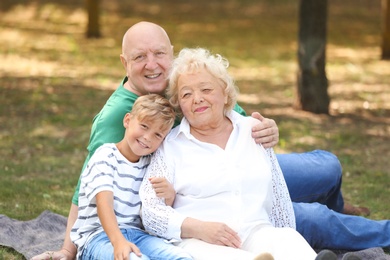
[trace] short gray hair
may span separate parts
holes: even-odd
[[[225,87],[224,91],[227,96],[227,103],[224,109],[225,114],[233,109],[236,103],[238,94],[238,90],[233,79],[228,72],[229,63],[227,59],[218,54],[212,54],[209,50],[197,47],[199,48],[186,48],[182,49],[174,60],[169,75],[169,86],[167,90],[167,95],[172,105],[176,108],[179,113],[181,111],[178,100],[178,78],[183,74],[197,72],[204,68],[214,77],[221,81],[221,85]]]

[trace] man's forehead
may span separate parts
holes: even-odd
[[[162,44],[161,45],[145,46],[139,46],[131,48],[131,52],[133,53],[146,52],[153,52],[161,50],[163,50],[165,51],[169,49],[169,46]]]

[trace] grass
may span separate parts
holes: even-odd
[[[276,119],[280,132],[280,142],[276,150],[280,152],[296,152],[318,149],[330,150],[337,155],[343,166],[343,192],[346,200],[356,205],[368,206],[372,210],[371,219],[390,218],[390,210],[387,203],[390,192],[389,178],[390,100],[390,63],[380,60],[380,1],[349,0],[345,1],[329,0],[327,74],[330,82],[329,93],[331,97],[330,116],[312,114],[292,109],[295,93],[298,4],[294,1],[249,0],[209,1],[202,0],[193,2],[175,0],[165,1],[102,1],[102,39],[87,40],[84,36],[86,20],[82,5],[77,1],[18,1],[5,0],[0,5],[0,196],[0,213],[16,219],[25,220],[34,218],[47,209],[67,216],[71,198],[86,152],[92,118],[97,113],[125,74],[119,59],[122,35],[129,26],[142,19],[159,23],[166,29],[177,51],[183,47],[206,47],[227,57],[232,65],[230,69],[240,88],[240,103],[248,112],[261,111],[265,116]],[[0,259],[24,259],[11,250],[0,247]]]

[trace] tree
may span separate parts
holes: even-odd
[[[298,60],[299,65],[297,89],[297,96],[294,107],[300,109],[318,114],[324,113],[329,114],[329,107],[330,99],[328,93],[328,82],[325,69],[326,57],[326,39],[327,5],[327,0],[300,0],[299,7]]]
[[[87,27],[86,36],[89,38],[97,38],[101,37],[100,28],[100,24],[99,20],[100,16],[100,0],[86,0],[86,6],[88,17],[88,23]]]
[[[383,25],[382,32],[382,59],[386,59],[389,60],[390,58],[390,0],[382,0]]]

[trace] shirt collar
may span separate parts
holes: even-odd
[[[190,132],[190,125],[188,121],[184,116],[181,121],[180,125],[177,126],[174,132],[170,137],[169,135],[169,139],[174,139],[178,137],[181,134],[185,135],[187,139],[195,139],[191,133]],[[238,124],[239,118],[243,116],[239,115],[236,111],[232,110],[232,111],[227,113],[227,116],[231,121],[233,125],[233,128],[236,128]]]

